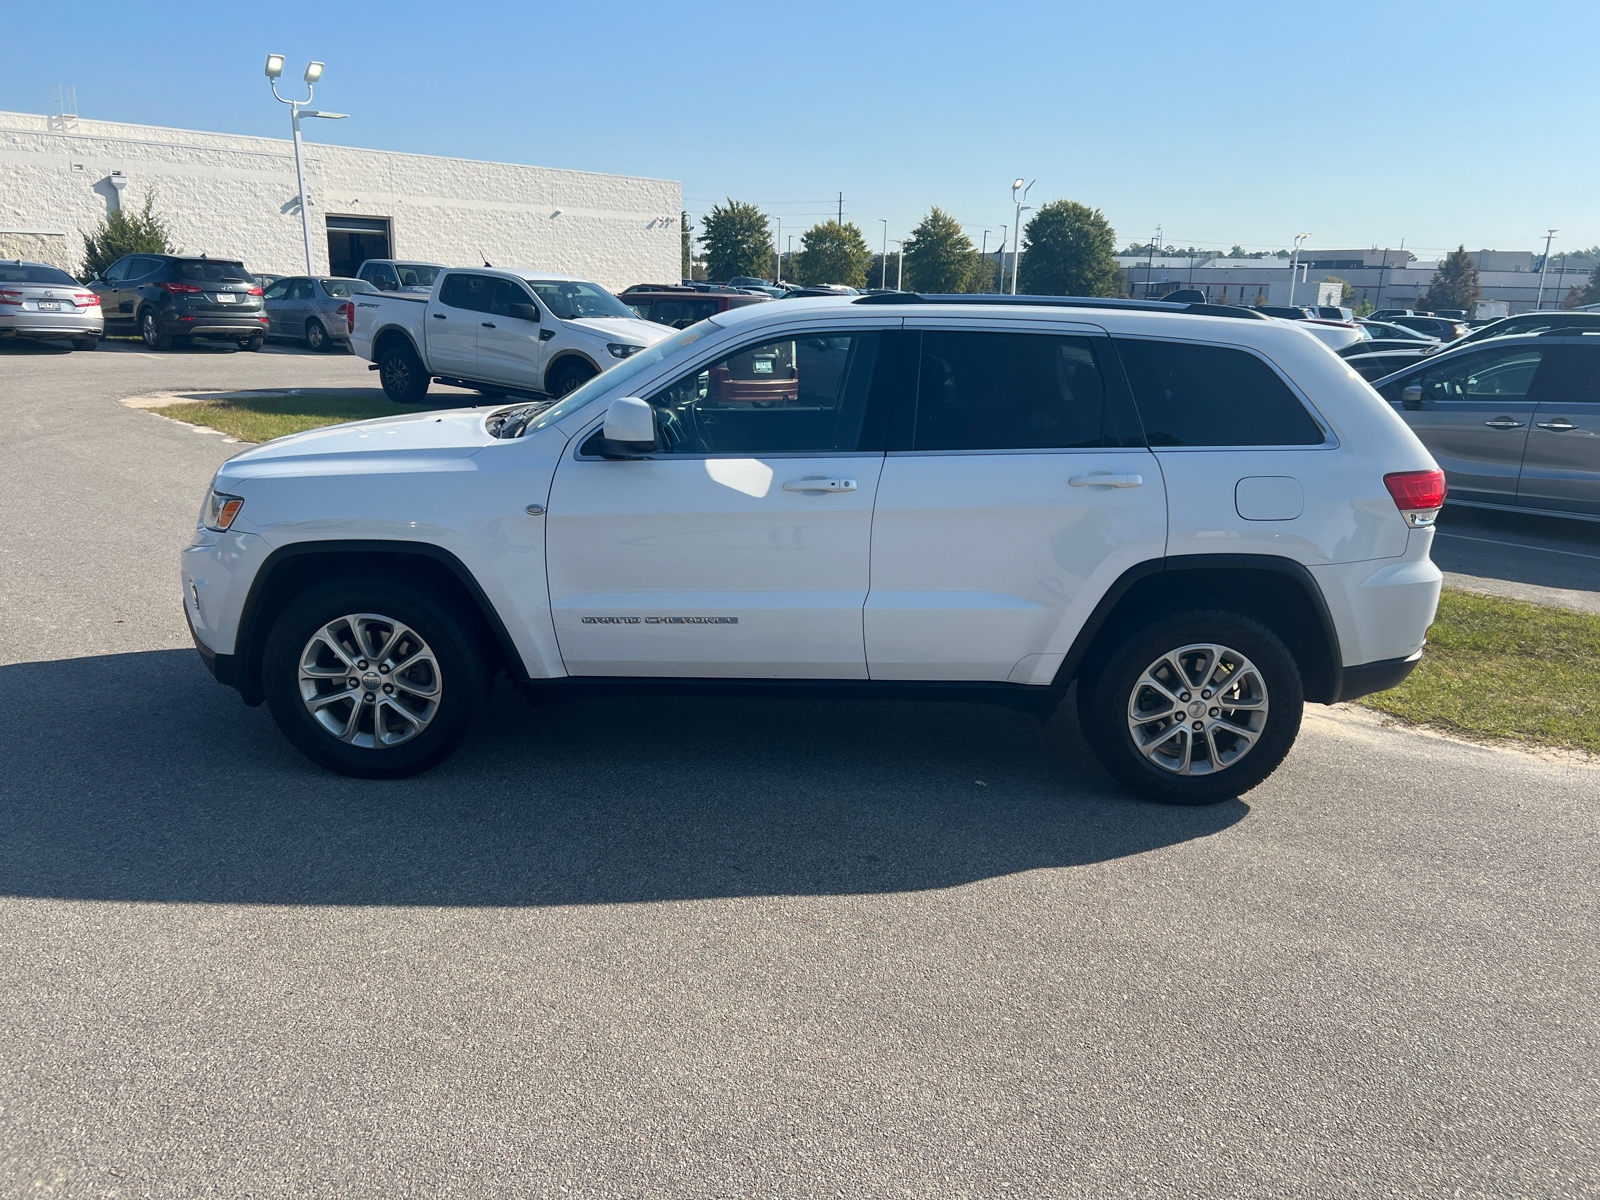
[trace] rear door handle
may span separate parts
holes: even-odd
[[[1487,427],[1503,430],[1507,430],[1524,427],[1526,423],[1516,421],[1512,418],[1507,416],[1501,416],[1484,422]]]
[[[857,491],[857,480],[834,477],[807,477],[788,481],[783,486],[783,490],[791,492],[814,492],[835,493]]]
[[[1129,488],[1142,486],[1143,480],[1141,475],[1133,474],[1092,473],[1088,475],[1072,476],[1068,482],[1072,487],[1098,487]]]
[[[492,323],[488,322],[482,322],[481,324],[483,328],[495,329],[496,325]]]
[[[447,319],[445,314],[441,313],[434,313],[430,315],[432,315],[434,319]]]
[[[1566,432],[1580,427],[1565,417],[1557,417],[1551,421],[1536,423],[1539,428],[1556,432]]]

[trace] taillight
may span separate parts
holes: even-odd
[[[198,294],[202,291],[198,286],[179,282],[162,282],[158,285],[170,294],[174,295],[185,294]]]
[[[264,296],[264,289],[260,287],[254,287],[248,290],[248,294],[254,296]]]
[[[1430,471],[1389,473],[1384,476],[1384,483],[1409,525],[1416,527],[1424,527],[1432,525],[1445,500],[1447,492],[1445,477],[1441,470],[1435,469]]]
[[[101,303],[101,298],[97,293],[75,293],[74,300],[79,307],[86,307],[99,306]]]
[[[23,294],[20,290],[0,289],[0,304],[13,305],[20,306],[23,302]]]
[[[344,316],[347,322],[347,332],[353,333],[355,321],[354,303],[348,301],[341,305],[338,311]]]

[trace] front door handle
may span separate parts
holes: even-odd
[[[1143,480],[1141,475],[1133,474],[1094,473],[1084,476],[1073,476],[1068,480],[1071,487],[1098,487],[1129,488],[1142,486]]]
[[[431,314],[434,319],[447,319],[445,314],[436,312],[436,313]]]
[[[785,482],[782,489],[791,492],[812,492],[835,493],[849,492],[857,490],[857,480],[834,477],[806,477]]]
[[[1508,416],[1502,416],[1483,422],[1488,427],[1503,430],[1507,430],[1524,427],[1526,423],[1516,421]]]
[[[1556,417],[1550,421],[1536,423],[1539,428],[1556,432],[1566,432],[1580,427],[1565,417]]]
[[[482,322],[481,324],[483,328],[495,329],[496,327],[495,323],[486,322]]]

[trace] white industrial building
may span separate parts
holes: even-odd
[[[304,149],[313,264],[317,273],[350,274],[363,259],[397,257],[459,265],[492,264],[576,274],[616,291],[639,282],[675,281],[680,275],[681,184],[671,181],[306,143]],[[84,236],[117,205],[136,208],[148,188],[175,244],[185,252],[240,259],[254,272],[303,273],[305,258],[292,141],[0,111],[0,258],[22,257],[80,270]]]
[[[1216,302],[1252,305],[1260,295],[1267,304],[1284,305],[1291,303],[1291,264],[1286,258],[1158,257],[1118,256],[1130,296],[1156,298],[1178,289],[1194,288]],[[1302,250],[1293,275],[1293,304],[1318,303],[1318,284],[1332,276],[1352,286],[1351,304],[1369,303],[1375,308],[1406,308],[1427,291],[1438,268],[1438,261],[1421,261],[1404,249],[1366,249]],[[1511,313],[1558,307],[1572,287],[1585,287],[1597,263],[1593,258],[1552,253],[1541,285],[1541,257],[1532,252],[1481,250],[1468,253],[1479,270],[1483,300],[1507,302]]]

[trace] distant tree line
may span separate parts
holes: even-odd
[[[953,217],[936,205],[916,225],[898,253],[875,254],[854,222],[832,219],[817,223],[800,235],[801,250],[783,256],[783,279],[802,284],[837,284],[858,288],[900,283],[905,289],[928,294],[993,292],[1009,280],[1009,266],[980,251]],[[1115,296],[1123,294],[1122,279],[1116,263],[1116,233],[1101,211],[1068,199],[1042,204],[1023,229],[1021,273],[1016,286],[1021,294]],[[729,198],[702,217],[699,237],[706,277],[717,281],[743,276],[773,279],[778,262],[767,215],[756,205]],[[684,262],[692,267],[694,235],[685,213]]]

